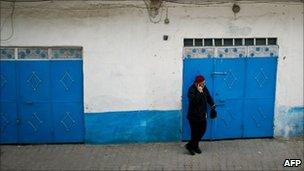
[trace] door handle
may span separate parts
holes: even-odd
[[[212,72],[211,74],[212,76],[215,75],[227,75],[227,72]]]

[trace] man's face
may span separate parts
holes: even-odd
[[[204,80],[203,82],[197,83],[197,86],[204,87],[206,83]]]

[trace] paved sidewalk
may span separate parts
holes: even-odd
[[[245,140],[207,141],[200,143],[203,153],[195,156],[190,156],[184,148],[185,142],[167,143],[131,144],[109,145],[97,145],[75,144],[51,145],[25,145],[21,146],[13,145],[1,145],[1,170],[73,170],[283,170],[289,170],[294,169],[299,170],[303,170],[304,166],[303,162],[303,139],[292,139],[288,140],[276,139],[247,139]],[[302,159],[302,164],[297,168],[283,168],[283,164],[286,158],[297,159]]]

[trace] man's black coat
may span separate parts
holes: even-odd
[[[189,106],[188,110],[188,114],[187,118],[191,121],[201,121],[207,118],[207,103],[214,108],[214,102],[206,86],[204,86],[203,90],[203,94],[198,91],[196,86],[194,82],[190,87],[188,91]]]

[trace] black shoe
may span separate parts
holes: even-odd
[[[199,149],[201,148],[197,148],[193,150],[195,151],[193,152],[200,154],[203,152]]]
[[[195,154],[194,150],[190,147],[189,146],[187,143],[185,146],[185,148],[189,151],[190,155],[195,155]]]

